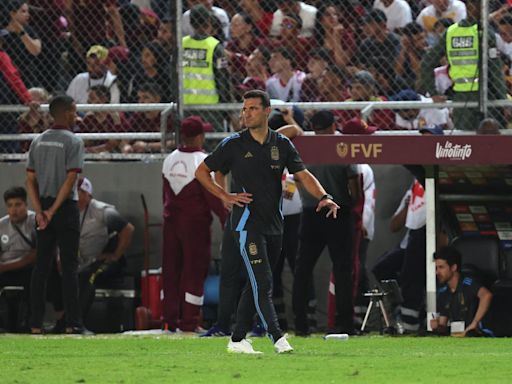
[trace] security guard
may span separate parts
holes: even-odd
[[[454,101],[470,102],[479,101],[480,55],[480,31],[478,27],[480,16],[480,0],[468,0],[466,4],[467,10],[467,18],[450,26],[446,31],[444,36],[437,43],[425,56],[422,63],[419,89],[430,94],[436,102],[446,101],[446,97],[438,95],[435,85],[434,69],[439,66],[442,57],[446,55],[449,65],[449,75],[453,83],[452,88]],[[506,86],[502,66],[503,65],[496,48],[495,33],[489,33],[488,67],[489,81],[489,100],[506,99]],[[478,108],[455,108],[453,115],[454,124],[456,129],[476,131],[481,118]],[[504,118],[500,111],[495,109],[490,109],[488,113],[502,123]]]
[[[223,47],[219,40],[211,36],[212,28],[211,20],[212,16],[207,8],[202,5],[198,5],[191,9],[190,22],[196,34],[183,37],[182,43],[183,49],[183,88],[185,105],[215,104],[231,101],[229,74]],[[222,116],[211,112],[206,116],[202,116],[205,121],[212,121],[216,130],[222,130]]]

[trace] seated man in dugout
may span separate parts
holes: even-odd
[[[436,275],[439,283],[443,285],[438,291],[437,301],[438,315],[429,321],[433,332],[443,335],[475,336],[492,335],[491,331],[484,329],[481,322],[490,307],[492,299],[492,293],[471,277],[461,275],[460,269],[461,265],[461,255],[458,250],[451,246],[447,246],[442,248],[434,254],[436,269]]]
[[[78,206],[80,213],[80,237],[78,274],[79,278],[79,294],[82,316],[85,321],[95,296],[95,291],[97,283],[107,283],[114,278],[121,276],[126,263],[125,254],[131,243],[134,230],[134,226],[119,213],[114,206],[100,201],[93,198],[93,186],[89,179],[84,177],[79,180],[78,199]],[[64,315],[57,322],[53,329],[53,333],[62,333],[65,328]],[[55,285],[61,287],[60,283]]]
[[[4,192],[4,200],[8,214],[0,219],[0,292],[7,286],[23,286],[22,300],[25,302],[28,315],[28,307],[32,266],[36,258],[35,247],[36,242],[35,223],[35,213],[27,209],[27,195],[26,190],[22,187],[12,187]],[[11,331],[16,331],[20,329],[19,321],[24,319],[17,319],[18,309],[17,309],[19,302],[8,300],[8,317],[7,324],[1,324],[0,327],[4,327]]]

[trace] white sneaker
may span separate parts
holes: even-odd
[[[230,339],[228,343],[227,350],[227,351],[232,353],[253,354],[262,354],[263,352],[254,350],[252,345],[252,341],[247,339],[243,339],[239,342],[235,342]]]
[[[289,353],[293,351],[292,347],[287,340],[288,336],[288,334],[284,334],[280,339],[275,342],[274,346],[277,353]]]

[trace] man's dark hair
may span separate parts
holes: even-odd
[[[425,30],[424,29],[419,23],[415,22],[410,22],[403,27],[402,31],[403,35],[411,37],[411,36],[416,35],[423,32]]]
[[[3,196],[4,198],[4,202],[6,202],[10,199],[18,198],[23,200],[26,204],[27,198],[27,193],[24,187],[19,186],[15,186],[10,188],[5,191]]]
[[[461,262],[462,258],[461,254],[455,247],[451,246],[445,246],[440,249],[434,253],[434,260],[445,260],[449,266],[457,265],[457,271],[460,271],[461,267]]]
[[[190,12],[190,24],[193,29],[199,29],[208,24],[211,20],[212,15],[210,11],[205,6],[200,4],[193,7]]]
[[[140,86],[138,91],[141,92],[145,92],[155,96],[162,97],[162,88],[158,83],[154,82],[145,82]]]
[[[277,53],[281,54],[286,60],[289,60],[292,66],[293,67],[294,67],[295,59],[293,54],[289,48],[287,47],[280,46],[278,47],[277,47],[272,50],[272,54]]]
[[[74,102],[73,98],[65,94],[58,94],[51,99],[49,105],[49,109],[50,115],[54,118],[56,118],[72,109]]]
[[[243,99],[259,98],[261,101],[262,106],[265,108],[270,107],[270,99],[268,93],[264,91],[260,90],[251,90],[243,94]]]
[[[434,29],[438,27],[439,25],[443,25],[446,29],[447,28],[453,24],[454,24],[454,20],[451,18],[441,18],[436,21],[434,25]]]
[[[90,92],[95,92],[97,96],[106,100],[106,104],[110,102],[110,92],[109,88],[104,85],[95,85],[90,88]]]

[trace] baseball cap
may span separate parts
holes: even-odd
[[[181,121],[181,134],[185,137],[190,137],[188,138],[194,137],[201,134],[205,132],[209,132],[213,131],[212,125],[203,121],[201,117],[196,115],[187,117]]]
[[[373,76],[370,72],[363,70],[356,72],[351,82],[351,84],[357,83],[366,86],[376,87],[376,82]]]
[[[268,124],[271,129],[276,130],[287,124],[284,119],[283,114],[281,110],[276,108],[271,111],[268,120]],[[293,105],[292,109],[293,113],[293,118],[297,124],[302,128],[305,120],[304,113],[299,107]],[[278,99],[278,103],[282,103],[282,101]],[[272,99],[271,104],[272,106]]]
[[[331,127],[335,120],[334,116],[331,111],[325,110],[324,110],[316,112],[310,119],[310,124],[311,128],[315,131],[327,129],[327,128]]]
[[[101,45],[92,45],[87,52],[86,56],[87,58],[93,55],[94,55],[99,59],[102,61],[106,59],[108,56],[109,50],[105,47]]]
[[[85,177],[79,179],[78,184],[79,189],[80,189],[86,192],[91,195],[93,194],[93,189],[92,184],[89,179],[88,179]]]
[[[363,22],[365,23],[369,23],[373,22],[378,23],[386,23],[387,19],[386,15],[382,10],[378,9],[373,9],[364,17]]]
[[[343,134],[373,134],[378,128],[374,126],[369,126],[365,121],[359,118],[352,118],[345,123],[342,130]]]
[[[430,126],[419,129],[419,133],[424,134],[440,135],[444,135],[444,132],[442,128],[438,125],[434,125]]]
[[[390,101],[420,101],[421,99],[418,93],[415,91],[411,89],[406,89],[402,90],[398,93],[390,98]]]

